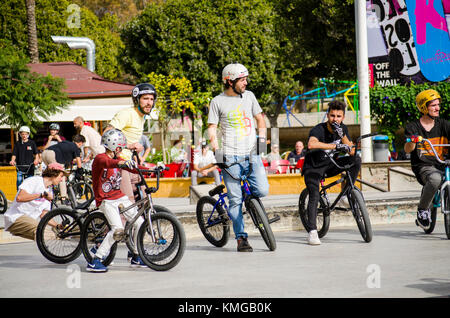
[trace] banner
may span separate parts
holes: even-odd
[[[368,0],[367,7],[369,63],[373,69],[372,73],[374,82],[382,86],[388,86],[412,82],[421,83],[429,81],[434,82],[448,80],[450,73],[450,41],[449,28],[446,20],[450,15],[450,0]]]

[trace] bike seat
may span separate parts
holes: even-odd
[[[208,192],[208,193],[211,197],[217,194],[218,194],[222,193],[225,187],[224,185],[218,185],[218,186]]]
[[[91,203],[92,203],[93,199],[89,200],[88,200],[76,206],[75,209],[87,210]]]

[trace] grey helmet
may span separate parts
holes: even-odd
[[[60,128],[60,125],[57,123],[51,123],[49,126],[49,130],[58,130],[59,132]]]
[[[116,129],[111,129],[107,131],[102,135],[101,144],[107,149],[114,152],[119,146],[123,149],[127,147],[127,141],[125,135],[120,130]]]

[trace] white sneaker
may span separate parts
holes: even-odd
[[[319,239],[317,230],[313,230],[309,232],[308,237],[308,244],[311,245],[320,245],[321,243],[320,239]]]

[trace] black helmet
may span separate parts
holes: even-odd
[[[139,100],[140,96],[146,94],[150,94],[154,95],[155,102],[157,98],[157,93],[156,88],[152,85],[148,83],[140,83],[142,84],[138,84],[133,88],[132,92],[132,96],[133,102],[135,106],[139,107]]]

